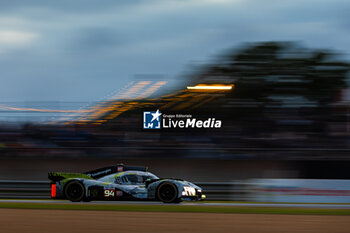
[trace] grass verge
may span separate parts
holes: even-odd
[[[249,207],[215,206],[194,206],[172,205],[140,205],[114,204],[108,205],[90,204],[86,205],[82,204],[62,204],[40,203],[0,203],[0,208],[32,209],[66,210],[84,210],[107,211],[126,211],[149,212],[177,212],[200,213],[228,213],[251,214],[281,214],[316,215],[350,215],[350,209],[332,209],[310,208],[279,207]]]

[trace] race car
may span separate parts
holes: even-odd
[[[147,167],[126,166],[122,164],[101,168],[83,173],[71,173],[49,172],[48,177],[51,181],[51,198],[58,199],[68,199],[73,202],[97,200],[146,200],[161,201],[165,203],[178,203],[184,200],[201,200],[205,198],[201,188],[194,184],[180,179],[166,178],[160,178],[149,172]]]

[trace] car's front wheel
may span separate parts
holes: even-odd
[[[78,202],[82,201],[85,197],[85,189],[82,183],[78,181],[70,181],[65,187],[65,194],[66,198],[73,202]]]
[[[178,197],[178,190],[175,184],[169,182],[165,182],[161,184],[160,184],[157,190],[157,198],[161,201],[165,203],[176,203],[180,202],[180,199]]]

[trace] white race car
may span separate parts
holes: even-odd
[[[74,202],[97,200],[154,200],[161,201],[167,203],[178,203],[184,200],[201,200],[205,198],[201,188],[194,184],[180,179],[166,178],[159,178],[153,174],[147,171],[147,167],[124,166],[122,163],[115,166],[106,167],[83,173],[65,173],[51,172],[47,175],[51,181],[51,198],[69,199]]]

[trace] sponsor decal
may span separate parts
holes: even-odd
[[[113,189],[104,189],[104,197],[114,197],[115,195],[115,190]]]
[[[123,167],[117,167],[117,172],[122,172],[123,171]]]
[[[213,117],[205,119],[198,119],[189,114],[163,114],[158,110],[156,111],[149,111],[143,112],[143,129],[163,129],[186,128],[190,129],[199,128],[222,128],[222,121],[217,119]]]
[[[123,192],[121,191],[116,191],[116,196],[123,196]]]
[[[91,177],[92,176],[97,176],[103,174],[105,174],[111,172],[111,169],[107,169],[107,170],[102,171],[90,174],[86,174]]]

